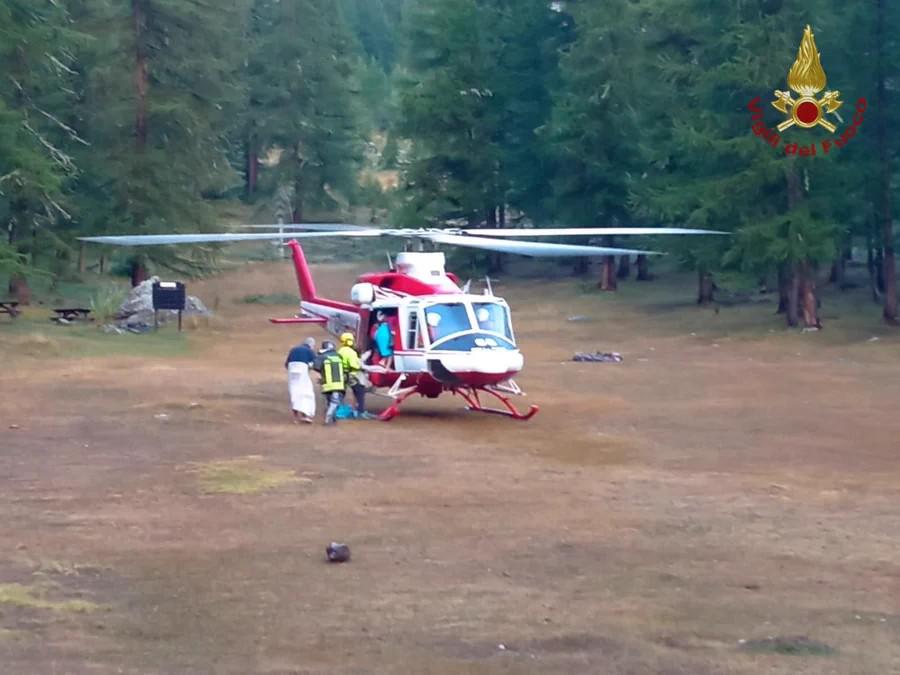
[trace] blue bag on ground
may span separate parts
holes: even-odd
[[[353,408],[346,404],[341,404],[337,409],[335,415],[336,419],[348,419],[353,417]]]

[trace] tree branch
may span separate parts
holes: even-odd
[[[45,54],[51,61],[55,65],[69,74],[73,75],[77,75],[78,73],[67,66],[58,59],[48,52],[45,52]]]
[[[72,158],[51,144],[26,121],[24,121],[22,126],[31,133],[50,153],[53,160],[63,168],[66,172],[75,172],[77,169]]]
[[[33,107],[41,114],[55,123],[69,135],[71,139],[84,145],[89,147],[91,144],[79,136],[75,130],[67,125],[51,114],[36,106]]]
[[[48,193],[44,192],[43,194],[45,199],[67,220],[72,220],[72,216],[66,210],[50,197]],[[48,207],[48,216],[50,215]]]

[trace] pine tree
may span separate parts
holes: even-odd
[[[634,148],[641,133],[635,108],[643,94],[636,67],[640,62],[640,37],[638,17],[634,7],[628,0],[616,0],[602,4],[584,3],[572,7],[576,39],[561,61],[562,84],[556,97],[552,121],[548,133],[550,150],[554,159],[553,182],[553,208],[558,217],[578,225],[626,224],[632,221],[633,214],[629,204],[629,189],[635,175],[643,170]],[[604,257],[600,286],[604,290],[616,290],[615,258]]]
[[[71,152],[71,144],[79,138],[74,130],[61,119],[70,101],[69,81],[73,72],[72,48],[77,42],[77,35],[69,29],[67,12],[60,4],[46,0],[5,0],[0,6],[0,97],[0,216],[8,233],[7,241],[0,242],[0,271],[10,274],[10,291],[26,304],[31,297],[26,277],[37,253],[34,241],[40,230],[52,235],[51,228],[58,220],[70,216],[62,204],[64,186],[77,172]]]
[[[500,170],[504,192],[501,205],[517,209],[535,219],[547,218],[547,202],[551,195],[551,185],[548,177],[552,171],[548,149],[540,132],[550,122],[553,106],[552,92],[559,82],[559,52],[570,39],[568,28],[572,19],[567,14],[553,10],[549,4],[532,0],[500,0],[483,4],[482,9],[490,52],[489,57],[494,69],[491,88],[499,116],[497,141],[500,151]]]
[[[501,201],[501,187],[498,182],[500,154],[497,142],[498,114],[491,85],[491,68],[477,0],[451,0],[438,4],[422,0],[414,0],[406,15],[407,75],[402,85],[399,133],[413,141],[412,157],[405,171],[401,221],[411,224],[433,223],[454,217],[477,223],[489,220]]]
[[[390,72],[394,68],[396,57],[396,23],[392,24],[389,18],[383,0],[341,0],[340,5],[342,9],[347,25],[354,34],[359,42],[365,55],[373,60],[386,72]]]
[[[460,218],[471,224],[503,226],[509,207],[540,217],[548,192],[546,152],[537,132],[549,120],[551,109],[550,89],[557,74],[557,51],[565,37],[564,19],[547,4],[533,0],[505,0],[490,3],[473,0],[455,0],[437,5],[419,0],[406,8],[404,37],[408,45],[401,96],[399,133],[413,140],[413,156],[405,172],[405,201],[400,218],[411,225]],[[490,256],[494,268],[501,266],[500,256]]]
[[[892,193],[893,163],[898,153],[897,142],[888,136],[889,116],[896,124],[897,114],[892,109],[888,87],[888,77],[897,73],[900,66],[897,32],[900,27],[900,15],[895,6],[888,7],[886,0],[877,0],[875,21],[876,77],[876,114],[879,167],[878,196],[878,216],[881,226],[882,244],[884,248],[883,259],[884,300],[883,313],[884,320],[892,325],[898,325],[898,300],[893,222]]]
[[[86,224],[94,232],[107,228],[127,232],[189,230],[201,230],[212,226],[212,210],[202,195],[225,189],[237,179],[228,162],[224,130],[243,99],[238,71],[242,55],[237,49],[246,11],[245,0],[227,0],[212,7],[198,0],[134,0],[130,3],[90,0],[83,3],[80,22],[96,39],[91,53],[85,56],[84,89],[80,110],[91,151],[85,153],[85,174],[78,186]],[[149,256],[158,263],[183,271],[194,261],[174,253],[153,251]],[[132,261],[132,283],[139,283],[146,273],[143,253]]]
[[[334,206],[337,200],[350,196],[356,188],[356,172],[362,153],[360,127],[351,39],[338,5],[322,0],[256,0],[253,14],[253,50],[247,75],[250,87],[248,142],[254,156],[262,150],[277,148],[283,151],[276,176],[276,181],[292,185],[295,223],[303,219],[306,208]]]
[[[694,0],[672,0],[647,4],[645,17],[650,46],[659,51],[658,72],[669,94],[678,98],[669,121],[655,105],[647,110],[657,115],[656,129],[669,129],[644,150],[655,168],[647,184],[636,191],[636,198],[648,214],[691,225],[731,231],[737,234],[729,252],[725,240],[688,241],[682,246],[683,258],[699,272],[701,301],[708,299],[709,275],[729,265],[754,274],[773,267],[780,269],[789,325],[796,325],[801,313],[805,326],[818,327],[815,267],[833,258],[837,233],[830,204],[809,192],[817,189],[815,158],[786,156],[781,146],[777,151],[750,133],[749,102],[758,96],[759,113],[769,111],[769,87],[784,87],[784,80],[796,54],[802,27],[818,14],[812,2],[800,7],[790,3],[730,5]],[[805,143],[821,139],[817,132],[788,130],[783,141]],[[644,115],[645,125],[652,124],[652,117]],[[771,122],[773,113],[763,116]]]

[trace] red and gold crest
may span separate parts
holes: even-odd
[[[775,90],[776,100],[772,102],[773,107],[791,116],[777,126],[779,133],[794,125],[804,128],[810,128],[819,125],[834,133],[836,126],[825,119],[825,115],[834,113],[843,105],[839,99],[840,91],[826,91],[820,100],[814,97],[825,88],[827,81],[825,72],[820,61],[820,53],[817,51],[811,27],[807,25],[799,48],[797,58],[789,72],[787,80],[789,88],[801,96],[795,100],[788,91]]]

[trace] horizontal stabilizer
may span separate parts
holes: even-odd
[[[318,324],[323,325],[327,324],[327,319],[322,317],[295,317],[291,318],[285,318],[281,319],[277,318],[271,318],[268,320],[272,323],[281,325],[286,324]]]

